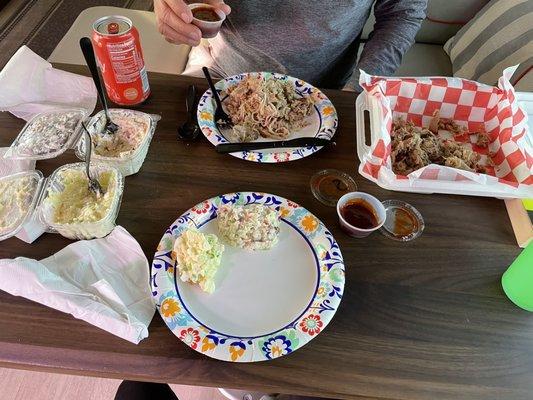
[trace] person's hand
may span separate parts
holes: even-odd
[[[191,10],[183,0],[154,0],[154,9],[156,17],[158,30],[168,42],[176,44],[187,44],[191,46],[196,46],[200,44],[201,36],[202,35],[200,29],[191,23],[193,18]],[[202,2],[211,4],[215,6],[227,15],[231,12],[231,8],[221,0],[205,0]]]

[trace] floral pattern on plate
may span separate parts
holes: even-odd
[[[312,95],[315,101],[314,107],[319,121],[318,129],[311,136],[328,139],[333,137],[337,129],[338,119],[336,111],[330,100],[317,88],[301,80],[285,75],[266,72],[257,72],[253,73],[245,73],[232,76],[217,82],[215,85],[224,103],[225,93],[228,88],[235,85],[250,74],[287,81],[293,84],[296,92],[301,96]],[[310,147],[290,149],[277,149],[254,151],[249,151],[230,153],[231,155],[248,161],[264,163],[274,163],[291,161],[301,159],[318,151],[323,147],[311,146]],[[207,90],[202,96],[198,105],[197,117],[199,125],[205,137],[214,145],[229,143],[218,129],[214,120],[214,115],[216,107],[211,91]]]
[[[178,338],[194,350],[217,359],[234,362],[248,362],[269,360],[290,354],[307,343],[324,330],[333,317],[340,303],[344,288],[344,263],[338,244],[320,220],[308,211],[294,202],[272,194],[248,192],[221,195],[200,203],[181,215],[166,231],[159,244],[153,260],[150,279],[152,294],[160,314],[167,325]],[[319,274],[317,288],[307,309],[296,319],[272,334],[253,338],[230,336],[209,329],[196,320],[182,303],[175,282],[175,262],[171,255],[175,239],[186,229],[197,227],[216,217],[218,207],[224,204],[261,204],[276,208],[280,213],[283,220],[303,235],[308,242],[318,261]]]

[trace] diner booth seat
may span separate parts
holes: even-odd
[[[182,74],[186,68],[190,49],[187,45],[174,45],[167,42],[158,32],[154,12],[102,6],[88,8],[81,12],[49,57],[49,61],[57,63],[84,64],[84,60],[78,44],[79,37],[91,35],[93,22],[100,17],[108,15],[123,15],[131,19],[141,34],[142,46],[148,71],[172,74]],[[405,55],[402,63],[395,75],[400,76],[452,76],[453,72],[450,59],[444,50],[442,46],[490,0],[428,0],[427,17],[416,37],[416,42]],[[363,30],[361,51],[371,32],[375,22],[372,12]],[[529,74],[515,87],[519,90],[530,90],[533,85],[533,74]]]
[[[172,74],[182,74],[186,68],[190,49],[187,45],[174,45],[167,42],[158,32],[154,12],[102,6],[88,8],[81,12],[49,57],[49,61],[57,63],[84,64],[84,60],[78,44],[79,37],[91,35],[93,22],[102,16],[111,15],[123,15],[131,19],[141,34],[142,46],[148,71]],[[453,72],[450,59],[444,50],[442,46],[490,0],[428,0],[427,17],[416,37],[416,42],[404,56],[402,64],[396,72],[396,76],[452,76]],[[372,12],[363,30],[361,51],[371,32],[375,22]],[[518,90],[527,90],[533,85],[531,81],[533,74],[529,74],[527,79],[522,79],[517,87]]]
[[[88,8],[81,12],[49,57],[50,62],[76,64],[81,65],[85,63],[78,45],[79,37],[91,35],[93,22],[102,16],[111,15],[123,15],[131,19],[141,34],[143,52],[148,71],[175,74],[181,74],[185,69],[190,51],[190,47],[186,45],[177,46],[169,43],[159,34],[156,25],[155,15],[151,12],[104,6]],[[455,29],[447,29],[438,37],[437,43],[416,43],[404,57],[404,61],[397,73],[398,76],[415,75],[413,76],[435,75],[448,76],[452,74],[451,63],[442,46],[449,36],[454,34],[460,26]],[[363,41],[367,39],[374,23],[372,16],[366,25],[362,35]],[[431,32],[436,27],[430,24],[423,28]],[[479,3],[485,0],[468,0]],[[428,38],[427,33],[421,38]]]

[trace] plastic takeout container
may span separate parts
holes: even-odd
[[[43,175],[40,171],[25,171],[0,178],[0,210],[0,241],[16,235],[34,212],[44,180]],[[25,190],[21,192],[22,186],[25,182]]]
[[[20,216],[10,228],[4,232],[0,231],[0,241],[15,235],[32,216],[36,215],[45,226],[46,232],[57,233],[70,239],[91,239],[104,237],[114,229],[121,203],[124,186],[124,178],[117,168],[100,164],[90,165],[92,175],[98,177],[101,173],[109,171],[112,175],[113,181],[113,193],[110,203],[109,208],[102,219],[92,222],[58,223],[53,220],[56,210],[55,206],[49,199],[51,193],[61,192],[65,187],[60,173],[67,170],[85,171],[85,163],[75,163],[64,165],[55,170],[50,177],[45,179],[40,171],[32,171],[10,175],[0,179],[0,183],[29,176],[36,180],[35,191],[32,195],[31,201],[24,216]]]
[[[408,203],[398,200],[387,200],[382,202],[383,205],[386,211],[386,220],[380,230],[381,233],[388,238],[396,241],[407,242],[411,241],[419,237],[422,233],[425,227],[424,219],[418,210]]]
[[[145,159],[158,122],[160,118],[160,116],[129,109],[110,109],[111,118],[113,121],[113,114],[120,113],[124,115],[144,119],[147,127],[143,137],[141,141],[135,149],[118,157],[113,157],[96,154],[93,146],[93,151],[91,157],[91,162],[96,164],[99,163],[117,168],[123,176],[128,176],[137,173],[140,169]],[[88,125],[88,129],[91,135],[99,134],[103,131],[105,123],[105,114],[103,110],[93,116]],[[76,154],[79,159],[85,160],[86,135],[81,135],[76,146]]]
[[[50,194],[60,192],[64,190],[65,186],[61,178],[62,171],[71,170],[82,171],[85,175],[85,163],[74,163],[65,165],[57,169],[48,179],[46,185],[43,190],[42,198],[40,202],[40,219],[47,227],[47,232],[55,232],[59,233],[63,236],[72,239],[85,239],[100,238],[105,236],[113,230],[120,206],[124,187],[124,178],[118,169],[110,166],[98,164],[90,166],[91,176],[98,177],[105,172],[110,172],[113,178],[112,185],[105,191],[109,193],[113,190],[113,195],[110,203],[109,208],[104,217],[97,221],[93,222],[58,223],[53,221],[56,210],[56,206],[50,201]]]
[[[80,108],[71,108],[44,112],[36,115],[27,122],[4,155],[4,158],[11,158],[37,160],[48,159],[56,157],[63,153],[68,149],[73,147],[78,140],[82,130],[81,122],[88,117],[88,111]],[[71,117],[65,119],[70,123],[62,122],[59,120],[68,115]]]
[[[323,204],[328,206],[335,207],[340,197],[347,193],[357,191],[357,185],[351,176],[341,171],[333,169],[326,169],[318,172],[313,175],[310,181],[311,190],[315,198]]]

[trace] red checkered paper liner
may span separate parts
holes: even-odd
[[[360,83],[367,97],[367,104],[372,104],[378,113],[380,122],[378,132],[372,132],[373,140],[369,151],[362,157],[359,171],[362,175],[388,189],[403,190],[408,187],[429,191],[439,192],[439,186],[435,181],[446,181],[447,193],[472,194],[472,184],[490,185],[490,190],[483,188],[483,195],[509,197],[533,197],[533,151],[528,138],[527,116],[518,105],[514,89],[509,80],[517,67],[512,67],[505,70],[496,87],[458,78],[441,77],[400,78],[372,76],[361,70]],[[391,139],[392,121],[399,117],[411,121],[418,126],[428,127],[436,109],[442,118],[450,118],[473,133],[483,128],[488,134],[490,139],[489,148],[481,148],[475,145],[475,137],[467,134],[454,138],[469,145],[483,157],[491,157],[494,167],[487,167],[487,173],[483,174],[432,164],[404,176],[393,174],[391,162]]]

